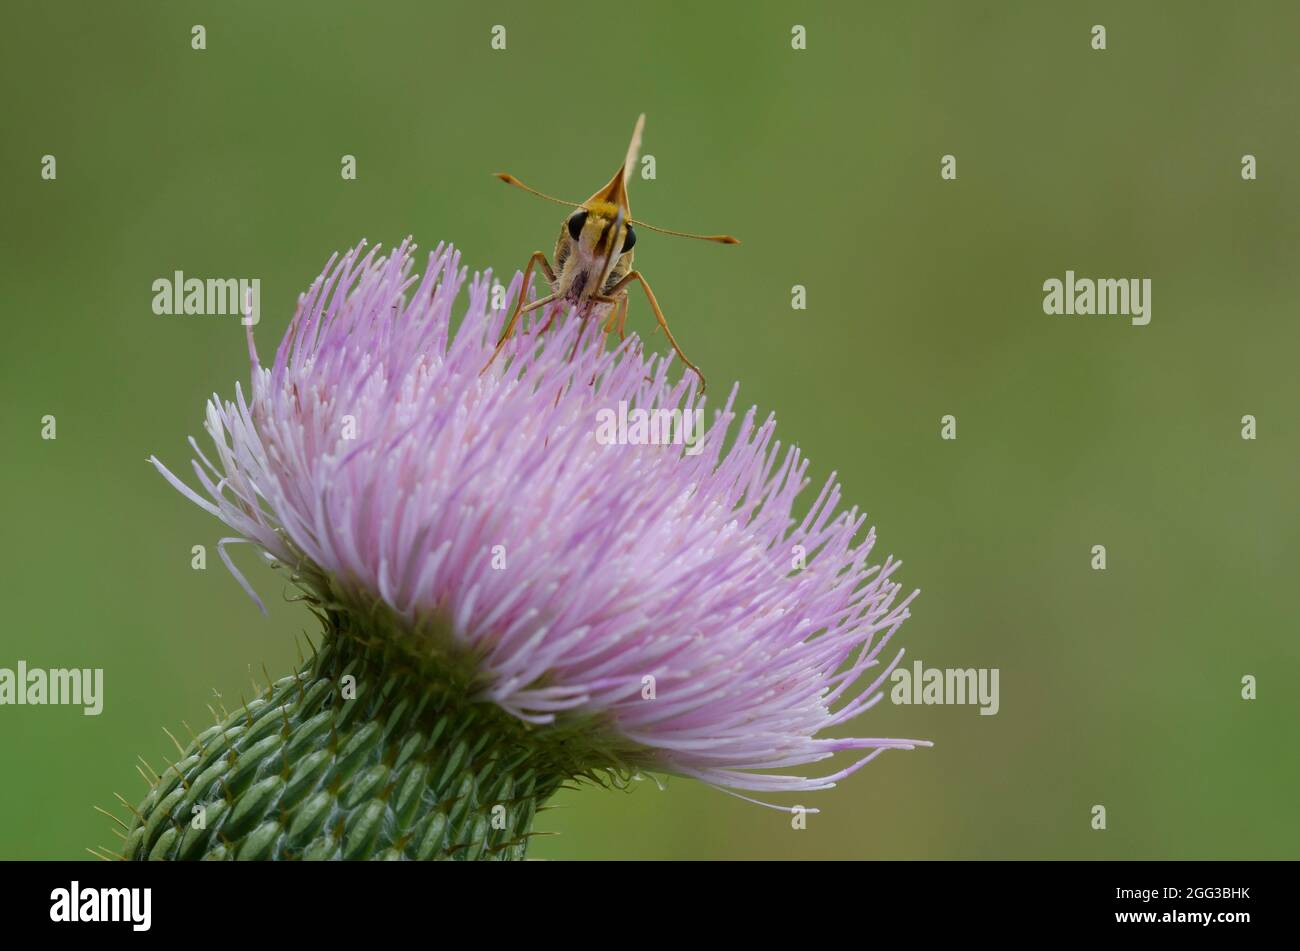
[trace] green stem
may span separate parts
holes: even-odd
[[[166,770],[139,807],[123,853],[133,859],[523,859],[536,810],[575,770],[564,758],[565,740],[548,739],[492,704],[468,702],[464,684],[440,676],[446,672],[386,639],[366,640],[349,631],[349,618],[332,614],[323,647],[297,673],[270,685],[262,695],[194,739],[179,761]]]

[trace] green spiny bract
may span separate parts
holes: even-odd
[[[262,695],[199,735],[153,787],[136,811],[122,852],[128,859],[421,859],[516,859],[524,857],[536,809],[567,780],[625,775],[629,767],[591,743],[604,732],[591,722],[532,727],[487,702],[474,702],[445,665],[391,637],[359,638],[352,615],[330,612],[323,647],[296,673],[270,685]]]

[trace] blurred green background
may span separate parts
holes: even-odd
[[[800,797],[823,811],[806,828],[689,780],[563,793],[540,819],[534,857],[752,858],[1295,857],[1300,852],[1296,600],[1300,537],[1296,512],[1300,198],[1296,4],[1052,4],[498,3],[9,2],[0,39],[3,89],[0,413],[3,454],[0,665],[104,667],[106,707],[97,719],[72,708],[0,707],[0,858],[85,857],[84,846],[117,844],[93,806],[143,795],[136,754],[160,766],[172,747],[159,728],[208,723],[207,701],[250,694],[249,669],[291,670],[294,635],[316,624],[245,547],[234,554],[272,606],[263,619],[220,564],[213,549],[224,528],[171,490],[145,461],[150,452],[183,471],[208,397],[249,378],[242,330],[232,318],[155,317],[150,283],[171,273],[262,278],[261,349],[268,354],[329,253],[359,241],[456,241],[469,265],[513,273],[536,247],[550,249],[562,212],[492,180],[503,168],[552,193],[583,198],[608,179],[641,110],[658,179],[633,183],[635,213],[660,226],[738,234],[738,249],[642,234],[637,256],[684,347],[722,392],[733,378],[813,458],[815,482],[838,470],[848,502],[863,505],[920,596],[898,642],[931,667],[999,667],[1002,711],[880,704],[857,724],[864,735],[931,737],[933,750],[888,754],[833,791]],[[1065,273],[1153,279],[1153,322],[1045,316],[1041,285]],[[1259,180],[1241,181],[1242,154],[1258,156]],[[1092,545],[1107,545],[1109,570],[1090,570]],[[1259,677],[1259,700],[1240,699],[1242,675]],[[956,155],[958,180],[940,181],[941,155]],[[209,546],[208,570],[190,569],[193,544]],[[940,441],[942,415],[958,417],[958,440]],[[1240,439],[1242,415],[1258,417],[1259,439]],[[1107,26],[1108,50],[1090,49],[1090,27]],[[492,25],[507,26],[507,50],[488,48]],[[1094,803],[1108,807],[1107,831],[1089,828]],[[43,154],[57,156],[57,181],[40,180]],[[342,155],[357,156],[358,180],[340,179]],[[792,284],[807,286],[807,310],[790,309]],[[42,415],[57,416],[57,441],[40,439]],[[647,331],[650,311],[634,299],[631,324]],[[791,25],[807,27],[807,50],[791,50]],[[207,50],[191,50],[192,25],[206,26]]]

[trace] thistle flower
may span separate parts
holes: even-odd
[[[572,776],[623,777],[642,769],[694,777],[729,791],[786,792],[826,789],[889,748],[911,748],[921,741],[827,736],[877,702],[893,665],[883,654],[911,604],[892,577],[900,563],[867,564],[875,538],[856,509],[838,513],[841,494],[832,474],[801,520],[792,511],[807,482],[807,459],[774,439],[774,420],[746,411],[734,433],[736,388],[695,445],[610,445],[596,435],[602,410],[678,422],[705,407],[693,376],[669,382],[670,360],[647,354],[634,336],[611,351],[595,323],[555,309],[542,315],[484,372],[506,313],[489,308],[491,272],[474,276],[458,331],[452,311],[467,278],[456,251],[440,244],[417,276],[410,239],[386,257],[362,245],[332,259],[304,296],[270,367],[261,366],[249,328],[252,388],[207,404],[213,462],[192,438],[196,490],[151,458],[172,486],[234,531],[219,552],[240,583],[257,598],[226,554],[227,542],[250,542],[289,571],[326,627],[323,651],[244,713],[208,731],[243,757],[272,735],[281,743],[219,789],[225,831],[193,838],[182,827],[161,854],[260,857],[522,855],[533,807]],[[141,814],[159,806],[175,824],[186,801],[203,797],[174,782],[170,792],[155,789]],[[849,766],[812,778],[787,772],[845,751],[856,752]],[[157,853],[168,822],[136,834],[135,853]],[[369,699],[354,713],[338,683],[350,670]],[[525,813],[497,835],[491,806],[504,803]],[[305,780],[295,759],[324,751],[329,764]],[[330,719],[331,739],[301,740],[299,730]],[[302,819],[303,801],[317,801],[330,786],[333,802],[311,806],[325,818]],[[190,777],[216,759],[191,749]],[[395,801],[412,782],[421,806]],[[506,299],[516,300],[523,276],[516,274]]]

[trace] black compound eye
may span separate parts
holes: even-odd
[[[626,253],[632,249],[636,241],[636,234],[632,226],[629,224],[626,230],[625,240],[622,249],[622,253]]]
[[[569,218],[567,224],[569,236],[574,240],[578,240],[583,227],[587,219],[588,212],[583,210],[576,213]]]

